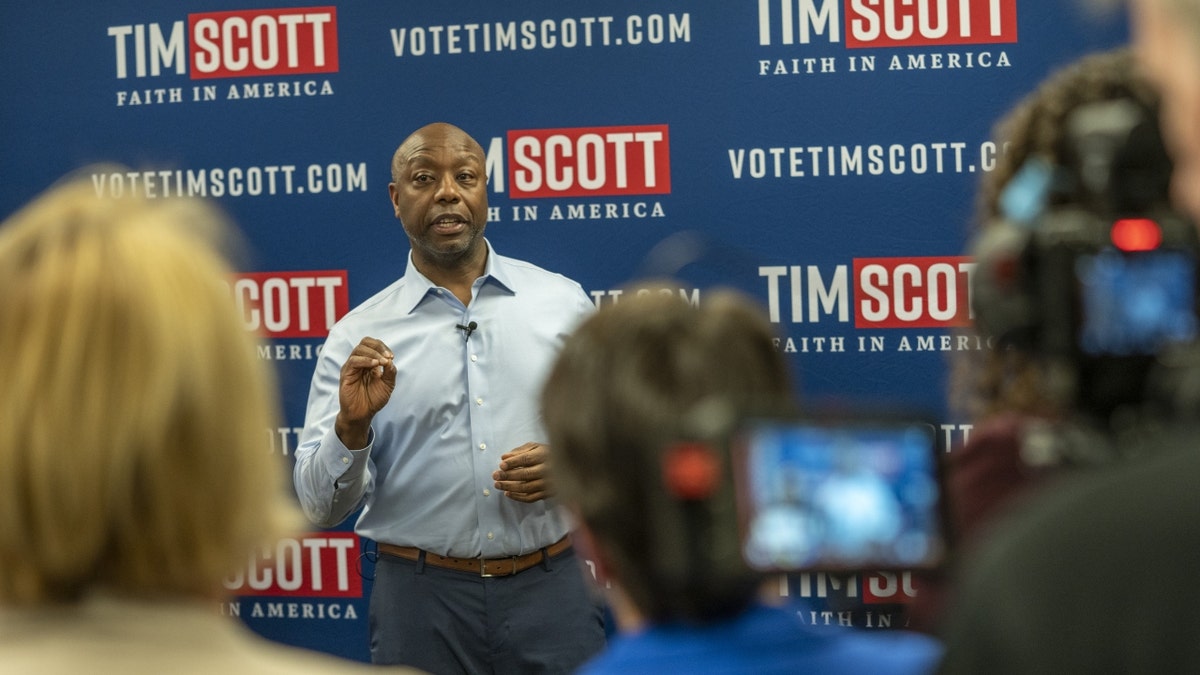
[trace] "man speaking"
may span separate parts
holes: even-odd
[[[296,453],[295,484],[306,514],[317,526],[332,527],[362,507],[355,532],[378,543],[379,554],[369,614],[373,662],[411,665],[436,673],[569,673],[604,645],[603,613],[598,599],[590,593],[568,537],[568,527],[545,479],[550,454],[536,403],[545,376],[565,337],[594,307],[578,283],[527,263],[498,255],[483,237],[487,214],[485,155],[478,142],[455,126],[435,122],[416,131],[399,146],[392,160],[391,202],[412,247],[403,276],[347,314],[331,331],[313,375],[304,430]]]

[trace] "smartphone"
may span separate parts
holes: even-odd
[[[1112,250],[1081,257],[1076,263],[1075,273],[1080,285],[1081,323],[1079,330],[1079,347],[1086,354],[1096,356],[1120,356],[1153,355],[1169,344],[1189,341],[1197,336],[1197,317],[1195,305],[1195,262],[1181,251],[1159,250],[1128,256]]]
[[[920,421],[859,417],[822,418],[800,417],[746,419],[730,437],[738,508],[739,533],[743,557],[752,569],[778,572],[925,569],[940,565],[948,546],[941,464],[933,425]]]

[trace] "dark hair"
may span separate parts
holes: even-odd
[[[1089,54],[1052,73],[998,122],[994,136],[996,144],[1005,148],[997,160],[995,169],[981,178],[978,196],[978,214],[973,230],[981,232],[1002,217],[1001,196],[1006,186],[1028,161],[1036,157],[1055,167],[1069,164],[1071,150],[1067,133],[1069,116],[1083,105],[1126,98],[1148,109],[1157,109],[1157,94],[1139,70],[1132,52],[1124,48]],[[1064,413],[1047,396],[1044,368],[1035,355],[1021,350],[999,347],[992,349],[957,353],[951,363],[950,391],[952,403],[972,417],[979,418],[1003,412],[1049,415]],[[1056,203],[1072,202],[1077,198],[1068,192],[1055,196]]]
[[[701,501],[674,498],[663,483],[663,453],[671,444],[697,437],[696,413],[713,400],[735,415],[762,406],[779,406],[789,402],[792,383],[768,321],[753,303],[729,290],[709,293],[697,308],[674,294],[626,294],[620,302],[602,309],[568,339],[543,391],[542,406],[554,454],[553,475],[558,495],[583,518],[618,582],[639,610],[651,620],[707,619],[735,612],[752,600],[757,581],[741,559],[728,452],[719,442],[713,446],[722,464],[722,479],[715,493]]]

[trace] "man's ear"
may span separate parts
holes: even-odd
[[[392,182],[388,184],[389,198],[393,205],[394,214],[399,218],[398,193],[398,189],[396,183]]]

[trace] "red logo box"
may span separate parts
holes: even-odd
[[[277,76],[333,72],[338,72],[338,51],[336,6],[245,10],[188,14],[189,34],[192,38],[189,50],[191,79],[246,77],[273,75]]]
[[[348,277],[346,270],[319,271],[265,272],[237,274],[232,285],[234,299],[242,313],[247,330],[256,331],[265,337],[282,338],[326,337],[335,322],[347,313],[349,308]]]
[[[923,328],[968,326],[971,322],[970,280],[975,264],[966,256],[941,257],[854,258],[855,298],[855,325],[859,328]]]
[[[510,160],[508,171],[511,198],[574,197],[661,194],[670,194],[669,127],[665,125],[625,126],[572,128],[508,131],[507,142]]]
[[[1016,0],[844,0],[846,44],[848,48],[877,48],[977,44],[1012,43],[1017,41],[1017,23]]]
[[[225,580],[225,588],[235,595],[311,597],[362,597],[362,580],[357,567],[359,537],[353,533],[341,532],[326,532],[308,535],[300,539],[290,538],[281,539],[273,548],[264,551],[250,560],[247,568]]]

